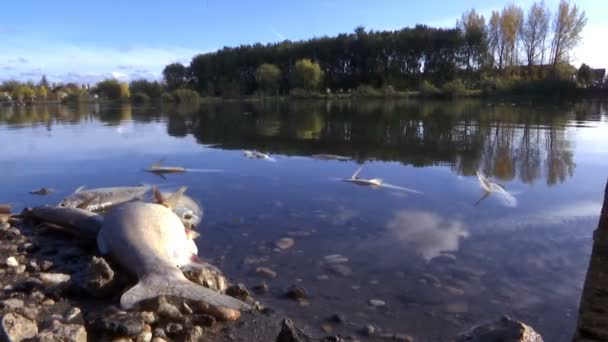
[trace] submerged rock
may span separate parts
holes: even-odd
[[[275,246],[280,249],[283,250],[289,249],[295,245],[295,240],[292,238],[286,237],[280,239],[275,242]]]
[[[273,279],[277,277],[277,273],[274,271],[268,268],[264,267],[258,267],[256,270],[256,274],[266,278]]]
[[[1,324],[0,340],[5,341],[12,341],[17,342],[34,337],[38,334],[38,327],[36,322],[18,314],[9,312],[2,317]]]
[[[536,332],[533,328],[521,322],[514,320],[507,316],[504,316],[497,321],[485,324],[475,327],[469,331],[462,334],[455,339],[455,342],[479,342],[492,341],[515,342],[543,342],[541,335]]]
[[[294,285],[289,288],[285,294],[287,298],[289,298],[295,300],[300,300],[307,299],[308,297],[307,291],[303,288]]]
[[[296,327],[295,326],[292,321],[288,319],[284,319],[281,324],[281,331],[277,337],[276,342],[308,342],[313,340],[301,330]]]

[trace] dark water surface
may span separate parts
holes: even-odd
[[[441,341],[477,323],[507,314],[532,324],[549,341],[569,341],[574,330],[579,301],[608,169],[608,105],[590,102],[556,105],[522,103],[365,101],[361,102],[236,103],[204,105],[200,108],[147,106],[83,106],[78,108],[55,106],[0,108],[0,203],[11,203],[17,208],[57,202],[80,186],[97,187],[145,184],[158,184],[167,189],[188,185],[188,194],[201,202],[206,210],[198,241],[200,256],[213,262],[233,279],[250,287],[263,281],[253,271],[258,267],[268,267],[279,273],[277,279],[267,280],[271,292],[256,299],[284,312],[321,334],[320,328],[333,313],[343,314],[349,323],[333,327],[334,333],[353,334],[367,323],[388,331],[413,335],[417,341]],[[506,203],[494,194],[474,205],[483,194],[475,174],[479,169],[514,195],[516,203]],[[423,194],[412,194],[396,189],[376,189],[340,181],[364,164],[360,177],[384,179],[386,183],[418,190]],[[164,156],[166,164],[195,169],[220,169],[225,172],[194,172],[167,176],[166,180],[141,171]],[[286,288],[295,284],[308,290],[308,304],[281,298]],[[273,161],[245,159],[241,149],[256,149],[272,154]],[[353,157],[352,161],[316,160],[311,155],[324,153]],[[296,239],[293,248],[277,251],[274,241],[289,236]],[[28,191],[45,186],[57,191],[46,197],[30,195]],[[348,259],[337,265],[324,257],[336,254]],[[385,301],[385,307],[371,307],[370,298]]]

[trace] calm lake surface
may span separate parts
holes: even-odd
[[[390,332],[411,334],[418,341],[443,341],[470,326],[508,314],[535,327],[549,341],[570,341],[576,323],[578,306],[608,171],[608,104],[591,102],[543,105],[530,103],[489,103],[475,100],[458,102],[372,101],[237,103],[211,104],[199,108],[121,105],[0,107],[0,203],[10,203],[16,208],[56,203],[80,186],[97,187],[157,184],[164,190],[188,185],[188,194],[202,203],[206,214],[199,228],[199,255],[220,267],[230,278],[251,287],[264,280],[255,274],[256,267],[269,267],[278,273],[277,279],[267,280],[271,292],[255,296],[259,301],[285,313],[318,335],[329,316],[337,312],[346,318],[347,324],[332,326],[333,332],[351,336],[368,323]],[[420,191],[417,195],[395,188],[371,188],[341,181],[350,176],[362,165],[361,178],[382,178],[387,183]],[[484,195],[476,176],[477,169],[504,187],[516,200],[506,201],[495,193],[475,204]],[[141,171],[163,157],[166,165],[195,169],[189,173],[169,175],[165,179]],[[307,304],[283,298],[286,289],[294,284],[305,288],[310,297]],[[246,159],[241,150],[260,150],[272,155],[272,160]],[[275,241],[292,236],[296,245],[286,250],[277,250]],[[313,159],[314,154],[334,154],[353,158],[347,161]],[[27,193],[43,186],[57,190],[50,196],[35,196]],[[369,305],[371,298],[385,301],[383,308]]]

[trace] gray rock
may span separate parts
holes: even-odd
[[[164,329],[160,328],[155,328],[153,331],[153,336],[155,337],[151,340],[154,341],[154,339],[158,337],[161,338],[166,339],[167,337],[165,332]]]
[[[69,324],[63,324],[55,319],[52,324],[52,328],[43,330],[40,334],[36,335],[36,341],[41,342],[87,342],[87,333],[83,325]]]
[[[104,297],[114,292],[116,288],[116,274],[104,258],[94,256],[90,261],[85,272],[79,278],[77,282],[78,286],[83,289],[89,294],[95,297]]]
[[[1,321],[2,329],[0,336],[0,340],[7,341],[19,342],[25,339],[31,338],[38,334],[38,328],[36,322],[18,314],[9,312],[3,316]]]
[[[124,336],[138,336],[143,331],[145,323],[141,314],[137,313],[127,313],[119,312],[113,314],[105,315],[97,319],[94,323],[94,327],[99,330],[107,332],[113,335]]]
[[[209,267],[205,267],[198,270],[184,272],[184,274],[189,280],[198,284],[204,286],[221,293],[225,293],[228,286],[228,282],[224,275],[220,272],[215,269]]]
[[[195,314],[197,315],[192,315],[190,318],[192,324],[200,326],[211,327],[215,325],[217,321],[213,316],[206,314]]]
[[[295,241],[293,238],[287,237],[285,237],[280,239],[275,242],[275,246],[280,249],[283,250],[289,249],[295,245]]]
[[[78,317],[81,313],[81,310],[77,307],[73,307],[75,308],[71,308],[66,314],[66,320],[69,321],[73,320]]]
[[[146,324],[151,324],[155,323],[158,319],[158,317],[156,314],[156,313],[149,311],[142,311],[141,314]]]
[[[185,337],[184,341],[187,342],[197,342],[201,340],[203,336],[204,332],[201,326],[194,326],[188,333]]]
[[[333,273],[340,276],[344,277],[348,277],[352,275],[353,273],[352,268],[349,266],[344,264],[338,263],[331,263],[333,264],[329,264],[329,270]]]
[[[276,342],[309,342],[313,340],[301,330],[294,325],[292,321],[288,319],[284,319],[281,324],[281,330],[279,334],[276,339]]]
[[[287,291],[285,295],[289,298],[294,300],[298,300],[307,299],[308,297],[307,291],[303,288],[294,285],[290,287]]]
[[[268,285],[264,282],[261,283],[252,287],[252,290],[257,293],[260,294],[268,293],[269,289]]]
[[[10,298],[12,299],[7,299],[1,302],[2,309],[3,308],[8,309],[12,309],[23,308],[24,306],[24,301],[20,299],[14,298]]]
[[[170,336],[173,336],[181,334],[183,331],[183,326],[182,324],[174,323],[168,323],[165,329],[166,333]]]
[[[259,275],[266,278],[271,279],[273,279],[277,277],[277,273],[269,268],[265,267],[258,267],[255,272]]]
[[[58,273],[41,273],[39,276],[40,280],[46,285],[52,286],[56,286],[69,281],[71,279],[70,275]]]
[[[245,300],[250,296],[249,292],[245,286],[244,284],[238,283],[240,284],[230,286],[226,291],[226,294],[233,297],[244,301]]]
[[[491,341],[514,342],[543,342],[541,335],[536,332],[533,328],[521,322],[514,320],[507,316],[504,316],[497,321],[477,326],[470,330],[457,336],[454,342],[478,342]]]
[[[181,312],[177,306],[173,304],[168,302],[165,296],[159,296],[156,300],[155,306],[155,310],[159,316],[167,319],[174,320],[181,320],[182,316]]]

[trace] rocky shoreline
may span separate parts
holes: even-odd
[[[211,269],[185,273],[189,280],[252,304],[256,310],[242,314],[232,310],[213,308],[202,302],[189,302],[175,298],[159,297],[142,305],[139,311],[127,312],[118,308],[121,291],[133,282],[106,259],[96,254],[96,246],[50,228],[5,213],[0,215],[0,341],[135,341],[140,342],[185,341],[355,341],[359,340],[398,341],[415,341],[410,335],[389,333],[370,326],[353,332],[353,336],[331,336],[314,338],[294,325],[292,321],[272,309],[264,307],[254,300],[247,289],[241,284],[230,285],[224,276]],[[457,337],[455,341],[483,341],[484,334],[505,334],[513,338],[507,341],[543,341],[532,329],[519,322],[504,318],[497,322],[479,327]],[[305,289],[291,288],[286,295],[296,301],[306,296]],[[344,318],[337,314],[332,318],[332,324],[344,324]],[[265,292],[263,288],[255,288],[255,292]]]

